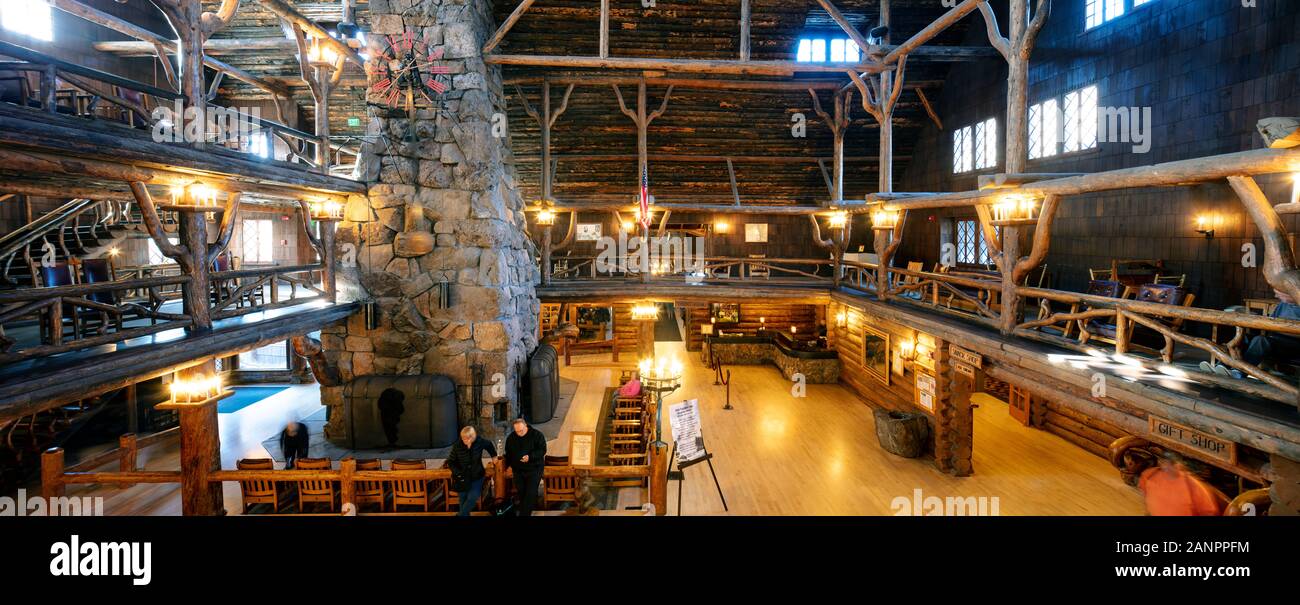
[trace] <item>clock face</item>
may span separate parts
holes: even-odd
[[[400,38],[390,35],[385,38],[386,48],[369,66],[369,75],[374,82],[369,89],[370,102],[395,108],[406,103],[409,109],[418,102],[432,103],[450,88],[446,75],[451,73],[451,68],[441,64],[443,57],[443,49],[430,50],[429,45],[411,30],[407,30]]]

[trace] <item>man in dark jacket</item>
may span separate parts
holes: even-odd
[[[513,431],[507,438],[505,444],[505,461],[514,472],[514,484],[520,496],[520,503],[518,511],[519,516],[531,516],[538,495],[539,485],[542,479],[544,463],[547,448],[546,439],[541,432],[530,427],[523,418],[516,418],[513,422]]]
[[[307,426],[301,422],[293,421],[288,423],[280,436],[280,445],[286,461],[286,469],[293,469],[296,459],[309,457],[309,434]]]
[[[398,439],[398,429],[401,417],[405,410],[404,405],[405,394],[401,391],[393,388],[388,388],[380,393],[377,405],[380,416],[380,421],[386,437],[389,448],[396,448]]]
[[[497,456],[497,451],[492,442],[477,436],[474,426],[465,426],[460,432],[460,438],[453,446],[447,460],[447,465],[452,472],[452,489],[458,492],[459,500],[458,516],[468,516],[480,498],[485,478],[485,472],[481,457],[484,451],[488,451],[493,459]]]

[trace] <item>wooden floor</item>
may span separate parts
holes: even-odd
[[[667,405],[691,398],[699,398],[705,442],[715,457],[714,464],[732,515],[893,515],[891,504],[898,497],[912,498],[919,488],[923,497],[996,497],[1001,515],[1142,515],[1142,495],[1122,482],[1110,464],[1048,433],[1021,426],[1009,417],[1004,403],[983,395],[975,416],[975,476],[957,479],[937,471],[928,460],[907,460],[886,453],[876,444],[871,409],[840,385],[808,385],[806,398],[793,398],[790,383],[772,366],[732,366],[732,411],[723,410],[725,387],[713,386],[712,372],[683,350],[683,343],[659,343],[659,355],[676,355],[688,362],[682,389],[664,399]],[[267,456],[261,442],[278,431],[288,417],[304,417],[319,409],[316,386],[296,386],[232,414],[220,415],[223,468],[233,468],[237,458]],[[561,375],[580,383],[560,434],[548,436],[552,450],[564,450],[569,431],[594,429],[604,391],[630,363],[612,364],[607,354],[574,357],[574,365],[562,369]],[[137,486],[126,490],[71,486],[68,495],[104,495],[107,514],[172,515],[181,513],[176,486]],[[706,466],[688,468],[682,506],[687,515],[725,514]],[[147,469],[178,469],[176,441],[142,451],[139,459]],[[226,507],[232,514],[240,508],[237,484],[225,485]],[[676,514],[677,482],[669,483],[669,514]]]

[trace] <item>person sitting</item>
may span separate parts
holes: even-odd
[[[286,461],[286,469],[292,469],[297,459],[309,457],[309,432],[307,427],[304,423],[296,421],[290,421],[280,435],[280,445]]]
[[[1300,338],[1294,336],[1264,333],[1252,338],[1242,356],[1242,361],[1263,368],[1267,366],[1275,367],[1277,363],[1300,359]],[[1274,294],[1280,300],[1269,316],[1273,318],[1300,321],[1300,305],[1297,305],[1294,298],[1280,291],[1275,290]],[[1239,370],[1202,361],[1202,370],[1209,370],[1222,375],[1228,375],[1241,380],[1246,376]]]

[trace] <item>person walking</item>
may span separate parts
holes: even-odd
[[[531,516],[538,495],[539,485],[542,479],[547,446],[546,439],[540,431],[530,426],[521,416],[513,421],[513,432],[507,437],[505,445],[505,461],[514,473],[514,484],[520,497],[518,516]]]
[[[481,496],[486,475],[481,456],[486,450],[492,459],[497,456],[497,449],[491,442],[478,436],[475,427],[466,426],[460,430],[460,438],[454,443],[447,460],[448,466],[452,472],[452,489],[458,493],[459,499],[458,516],[468,516],[475,507]]]

